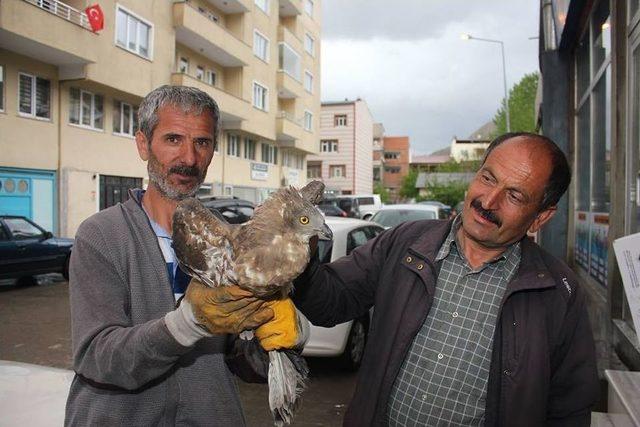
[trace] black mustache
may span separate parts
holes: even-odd
[[[482,217],[495,224],[499,227],[502,225],[502,221],[491,211],[485,210],[482,206],[481,202],[477,199],[473,199],[471,203],[471,207],[475,209]]]
[[[191,176],[196,177],[200,176],[200,171],[198,168],[194,166],[178,165],[179,166],[174,166],[170,168],[169,173],[175,173],[187,176]]]

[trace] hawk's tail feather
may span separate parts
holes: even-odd
[[[305,382],[308,377],[309,371],[306,362],[302,356],[292,351],[269,351],[269,370],[268,374],[269,396],[269,404],[274,420],[274,424],[279,427],[285,425],[289,425],[293,417],[293,413],[297,407],[300,401],[300,396],[305,388]]]

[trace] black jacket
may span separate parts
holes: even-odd
[[[585,303],[585,295],[572,271],[561,261],[546,252],[527,238],[522,241],[521,263],[503,298],[495,333],[486,402],[486,425],[519,426],[557,425],[562,426],[589,426],[590,411],[598,396],[598,380],[593,339]],[[355,392],[344,422],[348,426],[385,425],[386,409],[392,387],[411,344],[424,322],[433,302],[438,270],[434,260],[451,227],[451,222],[432,220],[406,223],[382,234],[343,258],[325,266],[313,261],[296,282],[293,301],[314,325],[332,326],[365,314],[370,307],[375,306],[368,340]]]

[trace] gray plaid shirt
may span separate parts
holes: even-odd
[[[468,265],[455,236],[461,221],[459,215],[455,220],[451,231],[438,252],[435,262],[441,262],[433,304],[423,326],[414,339],[393,386],[387,409],[389,426],[421,425],[438,426],[461,425],[483,425],[487,384],[491,359],[493,337],[500,303],[509,281],[514,275],[520,262],[520,243],[512,245],[502,255],[474,270]]]

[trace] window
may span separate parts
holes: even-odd
[[[396,174],[400,173],[401,169],[401,167],[397,166],[385,166],[384,169],[385,173],[389,173]]]
[[[305,51],[311,55],[314,56],[314,46],[315,40],[310,34],[306,33],[305,32],[305,36],[304,43]]]
[[[310,131],[312,130],[313,124],[313,115],[311,112],[307,111],[305,111],[304,116],[304,129]]]
[[[255,4],[265,13],[268,14],[269,12],[269,0],[255,0]]]
[[[300,81],[301,77],[300,75],[301,71],[300,61],[300,57],[297,52],[285,43],[279,43],[279,68],[295,79]]]
[[[189,69],[189,62],[187,58],[181,57],[179,60],[178,72],[183,73],[188,73]]]
[[[1,64],[0,67],[0,111],[4,111],[4,68]]]
[[[129,198],[128,193],[130,189],[138,188],[142,188],[142,178],[100,175],[99,180],[99,209],[102,210],[120,203],[124,203]]]
[[[313,93],[313,75],[307,70],[305,70],[304,83],[304,89],[310,93]]]
[[[137,114],[138,108],[127,103],[115,100],[114,102],[113,117],[113,133],[122,135],[133,136],[138,128]]]
[[[338,152],[338,140],[322,140],[321,143],[321,152]]]
[[[608,279],[607,261],[609,255],[607,246],[609,227],[611,176],[610,156],[611,152],[611,70],[610,58],[611,38],[609,20],[609,1],[600,1],[591,17],[590,31],[586,33],[576,50],[575,61],[576,102],[575,109],[575,176],[574,180],[576,187],[574,203],[575,221],[574,262],[597,282],[606,287]]]
[[[267,63],[269,59],[269,42],[268,38],[259,32],[258,30],[254,30],[253,49],[254,55]]]
[[[70,103],[69,122],[74,124],[96,129],[103,129],[103,97],[77,88],[70,88]]]
[[[313,17],[314,8],[314,4],[312,0],[305,0],[305,4],[304,6],[305,12],[308,16]]]
[[[331,178],[341,178],[346,176],[346,167],[343,165],[331,165],[329,169],[329,174]]]
[[[268,111],[268,89],[256,82],[254,82],[253,87],[253,106],[259,109],[264,111]]]
[[[321,168],[321,164],[308,164],[307,167],[307,177],[310,178],[322,178]]]
[[[250,160],[255,160],[255,155],[256,141],[248,138],[244,138],[244,158]]]
[[[116,17],[116,45],[141,56],[147,58],[151,57],[152,26],[149,23],[134,15],[120,6],[117,6]]]
[[[347,115],[334,115],[334,126],[347,126]]]
[[[203,67],[198,65],[196,69],[196,78],[199,80],[203,80],[204,78],[204,69]]]
[[[19,111],[21,115],[49,119],[50,117],[51,102],[50,97],[51,86],[50,81],[45,79],[24,73],[19,73]]]
[[[227,155],[233,157],[239,157],[240,155],[240,141],[239,136],[231,134],[229,134],[227,140],[228,138],[227,149]]]
[[[44,234],[42,229],[38,228],[37,226],[26,220],[22,218],[5,218],[4,221],[10,232],[16,240],[33,238],[42,236]]]
[[[277,164],[277,148],[274,146],[264,143],[261,144],[262,158],[262,162],[267,163],[273,164]]]
[[[391,159],[399,159],[400,155],[400,153],[398,152],[384,152],[384,159],[390,160]]]
[[[205,82],[210,85],[215,86],[216,82],[216,74],[215,72],[211,70],[207,70],[205,76]]]

